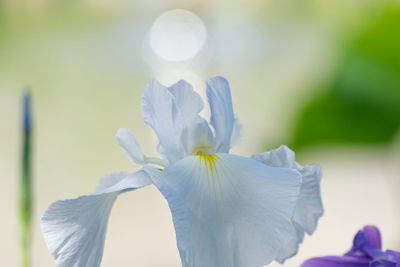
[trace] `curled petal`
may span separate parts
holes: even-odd
[[[286,146],[282,146],[277,149],[267,152],[261,154],[253,155],[252,158],[269,166],[276,167],[281,167],[299,171],[302,177],[302,183],[299,197],[297,201],[296,208],[292,220],[297,232],[297,236],[287,240],[288,243],[286,247],[281,253],[277,261],[282,262],[296,253],[298,248],[297,244],[301,243],[304,237],[304,233],[312,234],[315,230],[319,219],[323,214],[323,209],[320,191],[320,182],[322,174],[320,167],[316,165],[306,165],[303,167],[298,164],[295,160],[295,153]]]
[[[282,145],[277,149],[266,152],[259,154],[252,155],[252,158],[265,164],[269,166],[279,167],[286,168],[296,169],[297,167],[295,160],[295,153],[286,146]]]
[[[312,164],[314,165],[307,165],[299,170],[302,176],[302,180],[303,180],[300,193],[295,212],[293,219],[293,221],[302,227],[307,233],[311,235],[315,231],[319,219],[323,214],[323,208],[320,191],[320,182],[322,175],[321,169],[318,165]]]
[[[226,154],[204,154],[206,155],[188,157],[166,168],[162,171],[154,171],[150,176],[153,182],[167,199],[172,213],[178,245],[183,267],[195,267],[199,266],[216,267],[259,267],[269,263],[277,257],[286,240],[296,233],[291,221],[299,192],[301,181],[299,172],[288,169],[270,167],[248,158]]]
[[[234,126],[234,116],[231,96],[229,84],[227,80],[222,77],[218,76],[208,80],[207,85],[207,95],[210,106],[211,112],[211,120],[210,122],[213,127],[215,131],[215,135],[216,151],[221,153],[225,153],[229,152],[230,144],[232,133]]]
[[[43,235],[49,250],[56,262],[57,266],[64,267],[85,267],[89,266],[94,267],[99,266],[102,258],[106,230],[110,213],[117,196],[121,193],[139,188],[147,185],[151,183],[146,172],[142,170],[133,174],[119,173],[110,174],[102,178],[96,188],[94,193],[90,195],[81,196],[77,198],[57,201],[50,205],[41,218],[41,227]]]
[[[121,147],[132,162],[142,165],[145,164],[144,160],[144,156],[142,151],[134,135],[127,129],[122,128],[117,131],[116,137]]]

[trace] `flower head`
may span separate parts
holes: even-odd
[[[374,226],[365,226],[361,231],[360,229],[354,238],[352,249],[343,256],[329,256],[310,259],[303,263],[301,267],[351,267],[355,266],[360,267],[400,267],[400,252],[389,250],[383,251],[381,247],[381,236],[378,228]]]
[[[172,214],[182,266],[187,267],[259,267],[275,260],[281,262],[295,254],[306,233],[311,234],[315,230],[317,222],[323,212],[319,188],[321,172],[317,165],[301,166],[295,162],[294,152],[284,146],[272,151],[247,157],[229,154],[230,148],[239,143],[243,132],[243,126],[233,112],[230,88],[227,80],[221,77],[214,77],[207,82],[207,95],[211,111],[210,124],[198,114],[204,106],[201,98],[188,83],[182,80],[168,88],[153,80],[145,87],[142,99],[142,107],[144,122],[153,128],[158,138],[157,150],[163,158],[144,156],[134,135],[126,129],[120,129],[117,134],[119,144],[133,163],[143,165],[142,170],[133,174],[119,173],[106,176],[102,179],[93,194],[55,202],[47,209],[41,220],[42,231],[49,249],[59,266],[99,266],[103,249],[107,221],[113,204],[118,195],[153,183],[167,200]]]

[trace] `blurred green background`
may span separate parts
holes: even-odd
[[[0,142],[0,208],[3,212],[0,222],[1,235],[0,246],[4,266],[20,266],[21,253],[18,232],[18,206],[20,162],[22,146],[21,99],[24,88],[31,86],[34,118],[33,146],[34,208],[33,222],[32,266],[55,266],[40,233],[39,218],[49,204],[56,200],[91,193],[99,178],[108,172],[137,170],[120,150],[114,136],[119,127],[129,128],[136,136],[146,154],[156,155],[154,133],[142,122],[140,102],[141,92],[152,76],[168,86],[182,78],[188,80],[200,94],[204,97],[205,81],[214,75],[223,75],[230,81],[235,111],[244,124],[245,134],[242,143],[232,152],[248,155],[265,151],[285,143],[295,150],[298,163],[318,163],[323,168],[322,195],[326,212],[315,234],[306,238],[297,256],[287,261],[284,266],[297,266],[311,256],[342,253],[350,246],[353,234],[365,224],[375,224],[381,228],[385,247],[400,250],[399,207],[400,170],[399,166],[400,84],[400,1],[366,0],[342,0],[330,1],[304,0],[198,1],[168,0],[137,1],[119,0],[77,1],[16,0],[0,2]],[[102,266],[180,266],[171,217],[166,202],[154,187],[149,187],[120,197],[111,215]]]

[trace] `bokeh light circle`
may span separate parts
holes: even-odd
[[[180,9],[171,10],[164,13],[157,18],[150,29],[149,39],[152,50],[160,57],[165,60],[177,62],[187,60],[196,56],[203,46],[207,37],[207,32],[204,24],[200,18],[191,12]]]

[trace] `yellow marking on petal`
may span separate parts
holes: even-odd
[[[215,186],[216,178],[217,178],[215,174],[216,172],[216,164],[215,164],[218,157],[216,154],[203,154],[200,152],[196,153],[198,154],[200,162],[200,164],[204,164],[205,168],[206,168],[207,176],[208,180],[211,180],[213,193],[214,193],[215,200],[217,199],[216,184]],[[201,162],[204,161],[204,163]]]
[[[204,161],[205,167],[210,171],[212,176],[214,176],[215,166],[216,159],[218,159],[218,156],[215,154],[200,154],[198,151],[198,157],[199,155],[200,162]]]
[[[199,160],[199,170],[198,176],[206,178],[206,182],[210,191],[210,197],[213,198],[215,206],[215,218],[219,219],[223,219],[225,211],[225,205],[230,202],[234,198],[239,198],[245,201],[243,194],[240,190],[244,190],[242,184],[242,180],[234,170],[227,163],[225,159],[217,154],[209,154],[198,152],[200,153],[196,153]]]

